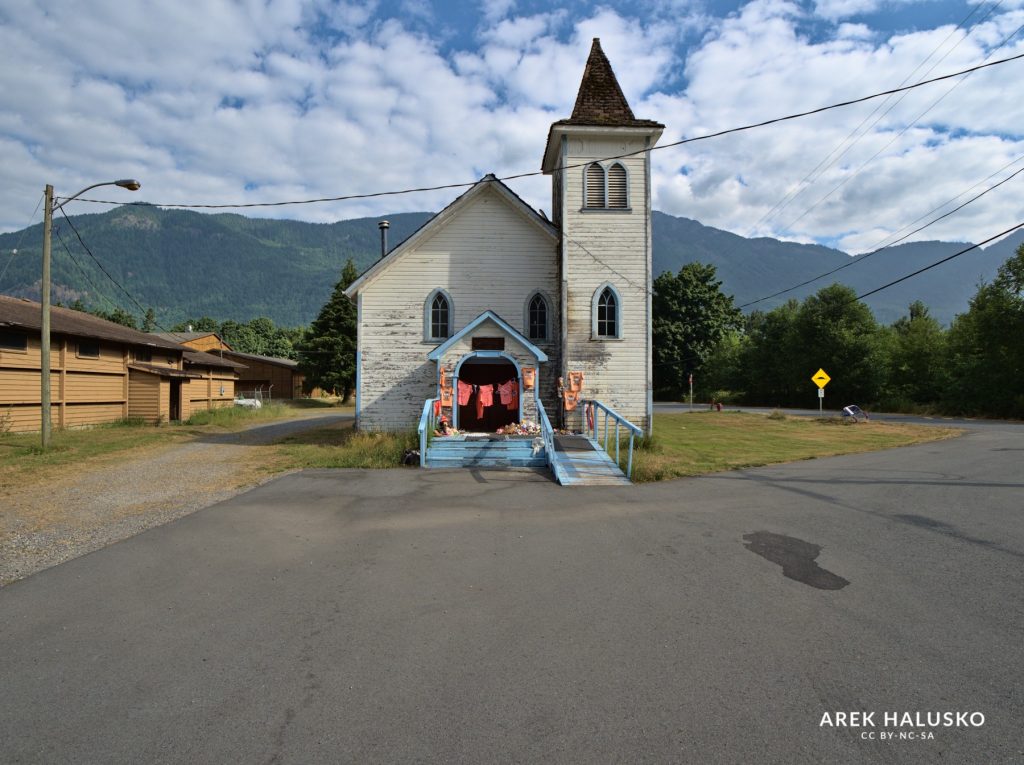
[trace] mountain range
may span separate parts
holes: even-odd
[[[165,209],[144,205],[127,205],[102,213],[55,218],[52,242],[53,299],[68,304],[79,298],[87,305],[109,311],[117,305],[139,316],[151,306],[163,326],[203,316],[244,321],[263,315],[284,326],[309,324],[327,299],[349,257],[361,272],[380,257],[378,218],[364,218],[325,224]],[[741,306],[852,262],[850,256],[836,249],[763,238],[750,239],[685,218],[653,213],[653,255],[655,275],[698,261],[715,265],[724,290]],[[879,321],[889,323],[905,313],[910,302],[921,299],[944,324],[966,308],[980,281],[992,279],[999,265],[1024,241],[1024,231],[978,249],[866,299]],[[791,297],[800,299],[837,280],[863,293],[964,249],[967,243],[936,242],[906,243],[874,254],[833,275],[746,308],[767,310]],[[39,299],[42,224],[0,236],[0,294]],[[429,212],[390,215],[390,247],[399,244],[432,216]]]

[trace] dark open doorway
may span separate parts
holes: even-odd
[[[172,421],[179,421],[181,418],[181,380],[171,378],[170,383],[169,420]]]
[[[459,372],[459,382],[476,387],[467,404],[459,406],[458,427],[462,431],[493,432],[500,427],[519,421],[519,407],[510,410],[500,402],[496,386],[512,381],[518,382],[518,373],[514,364],[504,358],[472,358],[461,365]],[[478,416],[477,400],[480,394],[478,388],[487,385],[494,386],[492,405],[482,409],[482,416]]]

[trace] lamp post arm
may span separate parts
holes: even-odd
[[[82,189],[73,195],[62,200],[63,201],[53,207],[54,211],[60,210],[63,206],[77,198],[88,191],[99,187],[116,185],[131,188],[126,185],[130,181],[111,181],[93,184]],[[131,183],[136,183],[138,182],[131,181]]]

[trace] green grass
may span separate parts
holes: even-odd
[[[205,426],[209,425],[231,429],[237,427],[243,427],[250,422],[280,418],[286,416],[292,411],[292,407],[278,402],[268,402],[258,409],[251,409],[235,406],[231,406],[196,412],[186,421],[181,424],[187,426]]]
[[[42,451],[39,433],[0,434],[0,487],[45,480],[57,470],[65,471],[80,466],[84,469],[89,462],[149,446],[188,441],[205,433],[238,430],[252,423],[286,417],[305,406],[294,407],[289,403],[273,402],[257,410],[228,407],[197,413],[185,423],[159,426],[132,419],[82,428],[53,431],[50,449]]]
[[[836,455],[877,450],[952,437],[961,431],[947,428],[871,422],[854,424],[837,418],[822,419],[770,416],[736,412],[700,412],[658,415],[654,418],[654,435],[634,451],[633,481],[645,482]],[[627,439],[621,452],[621,460],[624,467],[628,452]]]
[[[415,431],[392,433],[358,432],[353,430],[351,423],[343,423],[300,433],[286,438],[273,447],[279,458],[273,466],[275,470],[314,468],[389,468],[401,466],[404,455],[408,449],[418,449],[418,437]]]
[[[113,453],[135,449],[166,441],[168,437],[167,429],[144,424],[136,420],[126,420],[81,429],[55,430],[52,434],[50,448],[44,451],[41,446],[39,433],[0,434],[0,486],[10,485],[31,476],[40,479],[40,470],[45,472],[50,468],[59,468],[83,461]]]

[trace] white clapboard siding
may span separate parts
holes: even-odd
[[[424,314],[426,300],[436,288],[443,288],[451,296],[453,316],[452,326],[455,333],[486,310],[491,310],[525,335],[525,308],[528,298],[538,289],[548,297],[551,313],[551,341],[537,344],[550,355],[557,343],[559,324],[557,243],[499,193],[489,189],[472,200],[363,288],[360,327],[361,374],[360,379],[360,427],[372,430],[414,429],[426,399],[436,395],[437,364],[427,361],[427,355],[439,342],[424,342]]]
[[[647,202],[647,183],[643,153],[617,160],[628,173],[628,181],[609,178],[609,203],[628,188],[628,209],[586,210],[583,197],[585,184],[584,168],[572,166],[644,149],[644,138],[603,139],[573,137],[567,143],[568,154],[563,163],[571,168],[565,172],[565,196],[562,211],[566,249],[567,312],[568,326],[565,359],[567,371],[583,371],[585,378],[583,397],[601,400],[641,427],[648,427],[649,345],[647,295],[650,284],[648,241],[650,220]],[[592,337],[591,307],[595,292],[605,283],[613,284],[620,298],[621,340],[597,340]],[[578,410],[568,422],[579,428],[580,414]]]

